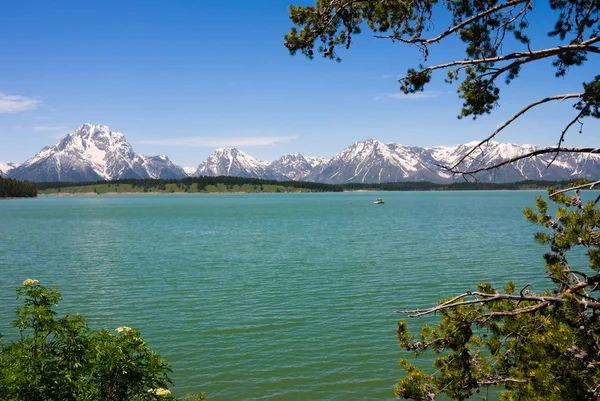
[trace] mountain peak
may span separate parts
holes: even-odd
[[[236,148],[218,148],[204,161],[198,167],[195,174],[197,176],[205,175],[208,176],[229,176],[250,177],[264,179],[271,179],[284,180],[288,178],[271,170],[266,163],[255,158]]]
[[[129,143],[125,139],[124,135],[118,132],[111,131],[108,126],[85,123],[80,126],[73,132],[62,137],[57,144],[43,149],[36,155],[17,168],[13,169],[10,173],[12,177],[34,181],[90,181],[102,179],[137,178],[180,178],[185,176],[185,172],[179,167],[170,162],[166,156],[149,157],[136,154]]]

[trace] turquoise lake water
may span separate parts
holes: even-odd
[[[403,317],[393,311],[434,305],[439,298],[474,289],[477,282],[489,281],[501,288],[509,279],[521,286],[532,282],[535,290],[543,290],[543,248],[532,240],[537,229],[522,218],[522,208],[533,205],[536,192],[491,191],[487,192],[359,192],[318,194],[120,195],[45,197],[0,201],[0,332],[10,338],[16,334],[10,327],[16,305],[14,289],[26,278],[39,279],[43,285],[60,287],[63,297],[60,312],[82,312],[93,329],[127,326],[139,328],[147,342],[173,366],[174,395],[205,391],[211,401],[254,399],[285,400],[394,400],[393,386],[403,373],[396,362],[404,355],[397,346],[395,331],[397,321]],[[409,321],[415,329],[432,318]],[[372,204],[377,196],[386,199],[385,205]]]

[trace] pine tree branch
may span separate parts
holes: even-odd
[[[587,52],[600,53],[600,47],[593,46],[591,45],[600,41],[600,36],[596,36],[586,41],[580,43],[543,49],[534,51],[522,52],[515,52],[502,56],[477,59],[457,60],[450,62],[436,65],[423,69],[415,74],[420,74],[441,69],[446,69],[455,66],[465,66],[489,63],[493,63],[517,59],[525,59],[521,64],[549,57],[566,52]]]
[[[521,3],[531,3],[531,0],[512,0],[488,9],[472,17],[467,19],[443,32],[436,37],[427,39],[421,38],[405,39],[397,35],[375,35],[376,38],[397,40],[404,43],[426,45],[438,42],[442,39],[457,31],[471,23],[486,16],[494,13],[499,10],[517,5]]]

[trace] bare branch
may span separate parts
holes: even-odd
[[[512,314],[527,313],[531,312],[551,304],[564,303],[565,299],[561,296],[525,296],[509,294],[489,294],[478,292],[468,292],[453,298],[453,300],[461,299],[470,296],[479,298],[457,302],[446,302],[437,306],[425,309],[421,309],[401,311],[395,311],[396,313],[407,314],[410,318],[423,316],[429,314],[434,313],[440,310],[470,305],[476,305],[505,300],[526,301],[539,302],[539,304],[528,307],[510,311],[498,312],[490,312],[485,316],[504,316]],[[578,301],[579,304],[591,309],[600,309],[600,302]]]
[[[500,384],[505,383],[526,383],[529,381],[524,379],[506,378],[495,378],[489,381],[478,381],[478,385],[483,386],[487,386]]]
[[[549,305],[549,302],[543,302],[536,305],[531,306],[523,308],[507,311],[498,311],[486,313],[485,316],[489,317],[508,316],[515,316],[519,314],[526,313],[530,313],[536,311],[545,307]]]
[[[587,51],[588,52],[600,53],[600,48],[595,46],[590,46],[593,44],[600,41],[600,36],[596,36],[591,39],[582,42],[578,44],[573,44],[533,51],[523,52],[515,52],[502,56],[468,60],[458,60],[425,68],[419,72],[422,73],[436,70],[443,69],[459,65],[473,65],[487,63],[493,63],[497,62],[524,58],[526,60],[523,63],[532,61],[556,55],[561,53],[578,51],[581,52]]]
[[[490,135],[475,146],[468,152],[457,161],[452,167],[448,168],[448,170],[453,171],[468,157],[477,149],[481,147],[482,145],[487,143],[508,126],[522,115],[534,107],[538,106],[538,105],[552,101],[563,101],[567,99],[576,98],[581,98],[583,95],[583,93],[573,93],[569,94],[566,94],[550,96],[539,100],[532,103],[527,106],[521,110],[516,114],[504,123]]]
[[[549,195],[550,198],[558,194],[559,194],[579,189],[587,188],[592,189],[595,185],[600,184],[600,181],[596,181],[594,182],[588,183],[581,185],[557,191]]]
[[[585,114],[588,110],[591,104],[587,103],[585,107],[583,107],[579,113],[571,120],[563,130],[560,137],[558,142],[557,147],[560,151],[561,146],[564,141],[564,138],[567,132],[571,127],[574,124],[579,121],[579,118]],[[555,161],[559,154],[558,150],[552,159],[549,163],[547,167],[548,167]],[[582,123],[580,122],[580,124],[584,124]]]
[[[593,154],[600,153],[600,148],[549,148],[538,150],[531,152],[509,159],[503,161],[490,166],[486,167],[479,168],[474,170],[460,171],[453,170],[450,168],[442,166],[441,167],[456,174],[475,174],[484,171],[488,171],[505,165],[510,164],[523,159],[541,155],[546,154],[553,153],[558,151],[566,153],[586,153]]]

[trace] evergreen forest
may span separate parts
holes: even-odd
[[[0,177],[0,198],[33,197],[37,197],[37,189],[35,185],[27,181],[20,181],[13,179]]]

